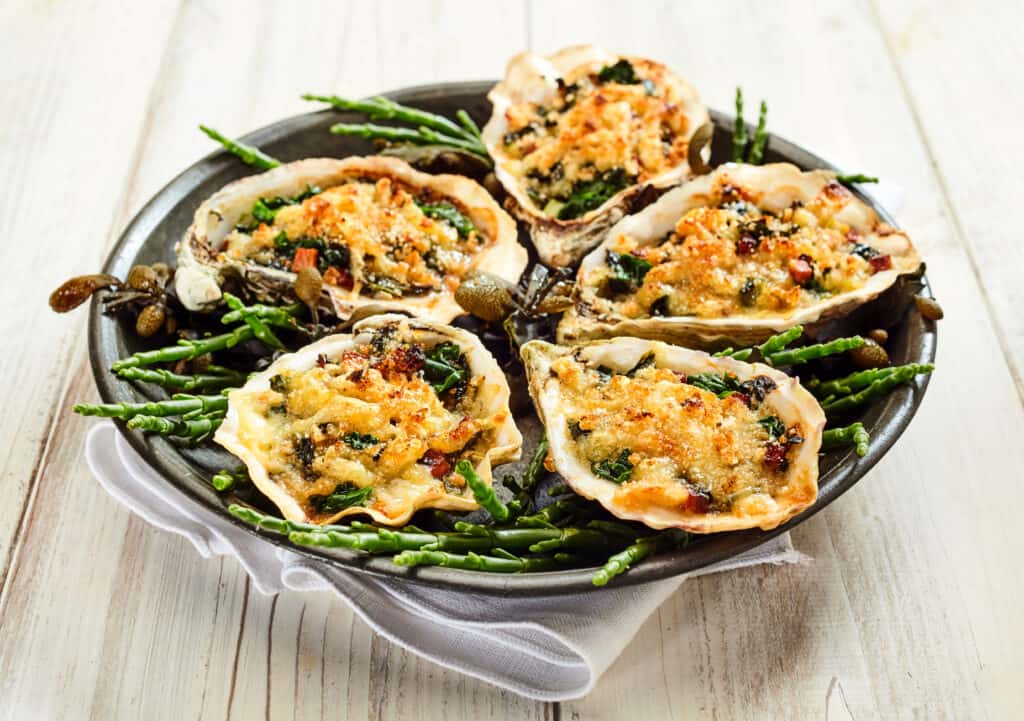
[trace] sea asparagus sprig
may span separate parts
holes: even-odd
[[[204,440],[213,434],[220,425],[224,417],[222,413],[188,420],[174,420],[166,417],[142,415],[137,415],[128,420],[127,425],[129,429],[139,430],[196,441],[196,442]]]
[[[849,185],[861,183],[878,183],[880,178],[857,173],[859,174],[836,174],[836,180],[845,185]]]
[[[112,370],[118,372],[125,368],[149,365],[162,362],[171,362],[181,360],[188,360],[205,354],[227,349],[254,337],[252,329],[248,325],[243,325],[226,334],[193,340],[184,339],[179,341],[177,345],[153,350],[140,352],[115,362],[112,366]]]
[[[189,391],[201,391],[218,390],[241,385],[245,380],[245,374],[234,371],[227,373],[205,373],[189,375],[178,374],[167,370],[135,367],[126,367],[115,371],[121,379],[145,382],[168,388],[174,388]]]
[[[869,385],[854,393],[840,396],[831,400],[827,399],[820,403],[827,416],[835,416],[858,407],[886,393],[896,387],[913,379],[916,375],[930,373],[935,367],[930,364],[910,364],[897,367],[890,373],[871,381]]]
[[[611,556],[599,571],[595,573],[592,579],[593,586],[604,586],[614,577],[623,573],[631,566],[655,553],[670,549],[687,542],[690,535],[677,529],[672,529],[650,536],[638,539],[624,550]]]
[[[744,106],[742,88],[736,87],[735,103],[736,113],[732,143],[732,162],[745,162],[749,164],[758,165],[763,161],[764,152],[768,139],[768,134],[766,130],[767,104],[762,100],[760,104],[758,121],[752,141],[748,139],[747,127],[743,117]]]
[[[584,499],[576,496],[556,501],[544,507],[534,514],[518,517],[515,522],[519,527],[551,528],[560,523],[564,524],[569,521],[574,521],[590,514],[591,508]]]
[[[198,126],[202,132],[225,148],[229,152],[240,158],[243,162],[263,170],[268,170],[281,165],[280,161],[268,155],[257,148],[226,137],[214,129],[204,125]]]
[[[338,97],[309,94],[302,95],[303,100],[324,102],[339,110],[365,113],[372,120],[394,120],[416,126],[429,128],[456,139],[461,139],[477,143],[482,151],[483,147],[479,140],[479,131],[464,110],[459,112],[458,117],[462,125],[457,124],[445,117],[400,104],[380,96],[364,100],[351,100]]]
[[[182,395],[168,400],[140,403],[96,404],[77,404],[72,408],[75,413],[88,416],[96,416],[128,420],[139,416],[160,417],[180,415],[198,410],[203,413],[213,413],[226,411],[228,399],[224,395],[202,396],[186,396]]]
[[[228,506],[229,513],[239,519],[256,527],[282,534],[287,534],[293,532],[323,532],[330,531],[347,532],[351,529],[347,526],[336,525],[320,526],[290,521],[259,512],[254,509],[236,504],[232,504]]]
[[[930,372],[934,367],[927,364],[906,364],[908,365],[892,366],[858,371],[844,377],[827,381],[810,381],[806,385],[816,396],[823,399],[838,396],[849,395],[868,387],[874,382],[895,374],[907,374],[914,376]]]
[[[803,325],[797,325],[783,332],[773,336],[760,345],[755,347],[763,359],[771,355],[781,351],[801,336],[803,332]]]
[[[300,303],[283,306],[272,306],[261,304],[255,304],[244,307],[238,310],[232,310],[220,318],[223,325],[231,325],[243,321],[249,316],[254,316],[268,325],[289,329],[295,329],[298,325],[297,318],[305,312],[306,306]]]
[[[546,434],[542,434],[535,451],[523,475],[521,486],[524,491],[529,492],[533,491],[546,469],[544,465],[549,448],[549,443]]]
[[[498,522],[506,521],[510,516],[508,507],[497,498],[493,486],[485,483],[475,471],[471,463],[465,459],[458,462],[455,469],[465,480],[472,492],[476,501]]]
[[[762,163],[765,147],[767,143],[768,137],[766,129],[767,103],[762,100],[760,106],[758,123],[747,159],[748,164],[759,165]]]
[[[212,476],[211,480],[211,484],[218,492],[225,492],[231,490],[238,485],[249,483],[250,481],[247,470],[244,466],[240,466],[232,470],[222,469]]]
[[[470,153],[489,161],[489,155],[475,142],[445,135],[424,126],[415,129],[378,125],[370,123],[355,124],[345,123],[340,123],[332,126],[330,130],[332,134],[372,139],[379,139],[395,142],[401,142],[419,145],[439,145],[450,146]]]
[[[866,343],[865,339],[859,336],[839,338],[830,341],[781,351],[764,356],[764,360],[770,365],[777,367],[796,365],[824,357],[841,353],[861,347]]]
[[[848,426],[824,431],[822,437],[822,449],[830,449],[850,445],[855,445],[858,456],[862,457],[866,455],[869,449],[870,436],[861,422],[856,422]]]
[[[743,119],[743,97],[741,88],[737,85],[735,96],[735,121],[732,142],[732,158],[733,162],[742,162],[748,141],[746,125]]]
[[[393,559],[396,564],[403,566],[438,566],[495,573],[510,573],[535,572],[555,570],[564,566],[567,558],[561,555],[538,557],[516,557],[511,554],[493,555],[481,555],[473,552],[463,555],[431,550],[410,550],[398,554]]]
[[[276,336],[266,322],[256,313],[248,311],[242,300],[230,293],[224,291],[223,296],[225,302],[232,312],[239,314],[241,318],[252,331],[254,337],[261,341],[266,345],[276,350],[283,350],[285,347],[281,340]]]

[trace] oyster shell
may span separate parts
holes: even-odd
[[[793,378],[768,366],[721,358],[652,340],[620,338],[574,347],[558,346],[534,340],[521,347],[532,398],[544,423],[555,468],[576,493],[601,503],[613,515],[658,529],[676,527],[698,534],[752,528],[772,529],[812,505],[817,496],[818,454],[826,418],[814,397]],[[732,374],[735,386],[745,381],[751,390],[731,393],[722,398],[690,383],[694,374]],[[765,424],[772,416],[780,422],[783,435],[773,436]]]
[[[510,210],[529,225],[540,259],[550,267],[573,264],[600,241],[606,229],[626,213],[631,201],[646,187],[661,188],[670,186],[691,175],[687,159],[689,139],[710,118],[693,88],[662,64],[647,59],[615,55],[593,45],[571,46],[544,58],[527,51],[511,58],[504,79],[488,93],[494,110],[481,135],[495,163],[495,174],[508,193]],[[573,177],[589,181],[599,173],[626,172],[632,181],[598,206],[575,218],[561,219],[544,210],[549,201],[533,196],[530,174],[539,172],[551,181],[550,198],[568,195]],[[629,65],[624,82],[597,80],[601,71],[623,61]],[[522,138],[541,149],[523,147]],[[535,128],[524,136],[522,128]]]
[[[403,525],[421,507],[467,512],[478,507],[472,492],[453,469],[458,459],[470,459],[482,480],[492,483],[491,466],[519,459],[523,440],[509,409],[509,385],[495,360],[475,336],[461,329],[388,313],[357,321],[351,334],[331,335],[279,359],[229,395],[228,414],[213,439],[244,462],[255,485],[291,521],[326,524],[352,514],[366,514],[382,525]],[[445,343],[454,344],[462,354],[469,375],[465,384],[439,394],[421,374],[425,353]],[[370,494],[348,507],[326,504],[323,499],[342,491],[360,493]]]
[[[782,163],[759,166],[730,163],[671,190],[641,212],[623,219],[608,231],[601,245],[585,258],[578,273],[573,308],[565,314],[558,328],[559,343],[614,336],[646,337],[699,346],[722,344],[752,345],[794,325],[804,324],[813,335],[816,324],[844,315],[887,290],[901,275],[916,272],[922,261],[907,235],[881,221],[875,211],[836,181],[834,172],[821,170],[802,172],[796,166]],[[609,284],[615,274],[610,265],[625,256],[635,269],[650,261],[654,265],[624,291]]]
[[[299,197],[311,187],[321,191],[301,205],[313,227],[323,220],[323,193],[346,183],[376,183],[388,178],[391,187],[408,191],[417,201],[420,196],[451,203],[475,225],[472,242],[481,241],[479,249],[467,249],[458,271],[442,271],[437,285],[415,295],[406,292],[398,296],[367,293],[369,279],[362,258],[352,258],[352,274],[341,283],[324,282],[319,307],[344,321],[358,311],[360,316],[376,312],[401,311],[444,323],[462,313],[451,292],[462,274],[471,269],[485,270],[516,283],[527,262],[527,251],[518,243],[515,223],[479,184],[462,176],[422,174],[400,159],[376,156],[339,159],[321,158],[300,160],[228,184],[196,209],[194,222],[176,248],[178,259],[176,290],[181,302],[191,310],[208,309],[220,301],[222,284],[227,276],[237,276],[258,299],[271,303],[294,297],[291,289],[297,275],[288,269],[261,264],[244,255],[246,247],[255,245],[260,252],[268,249],[253,242],[256,233],[269,232],[258,228],[247,234],[237,232],[236,225],[250,218],[255,204],[262,199]],[[330,222],[349,223],[359,220],[358,211],[339,210]],[[346,252],[347,245],[340,238],[330,238],[332,247]],[[413,212],[410,223],[435,223]],[[323,232],[340,235],[337,225]],[[228,245],[240,248],[239,252],[228,252]],[[373,237],[387,238],[382,232]],[[277,233],[276,223],[269,229]]]

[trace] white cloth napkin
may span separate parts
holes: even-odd
[[[187,537],[203,557],[228,554],[238,559],[259,591],[270,595],[286,589],[301,591],[332,591],[378,633],[397,644],[436,663],[536,700],[553,701],[577,698],[586,694],[628,643],[648,616],[689,577],[763,563],[801,563],[809,558],[793,548],[787,533],[736,558],[688,575],[639,586],[607,587],[601,591],[571,596],[535,598],[501,598],[437,589],[340,569],[258,540],[193,500],[164,480],[132,449],[110,421],[97,424],[88,435],[85,458],[94,475],[109,494],[153,526]]]

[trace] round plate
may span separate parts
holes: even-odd
[[[347,569],[432,585],[498,595],[555,595],[594,590],[591,569],[503,575],[436,567],[400,568],[386,556],[375,556],[339,549],[316,549],[294,546],[281,536],[258,531],[231,516],[225,507],[233,500],[215,492],[207,480],[216,469],[234,465],[227,454],[212,448],[182,448],[159,436],[131,432],[118,422],[118,427],[132,446],[175,488],[263,541],[285,546],[299,554],[325,559]],[[927,386],[927,376],[897,389],[870,407],[861,418],[873,438],[868,454],[860,459],[850,450],[828,453],[821,458],[818,498],[814,506],[786,524],[771,531],[752,530],[711,535],[686,548],[652,557],[613,581],[610,587],[647,582],[685,573],[731,558],[787,531],[828,505],[857,481],[881,459],[905,429],[920,404]],[[174,246],[189,225],[199,204],[227,183],[254,171],[226,152],[215,152],[189,167],[154,196],[127,226],[106,262],[103,272],[123,278],[135,263],[174,262]],[[329,126],[340,121],[359,121],[361,116],[326,110],[285,119],[244,136],[243,140],[285,160],[324,156],[333,157],[373,153],[369,141],[330,135]],[[91,305],[89,335],[92,371],[104,402],[132,402],[159,397],[159,389],[121,382],[108,370],[113,362],[142,348],[139,339],[119,320],[103,315],[100,303],[95,299]],[[491,113],[486,93],[493,83],[474,82],[415,87],[386,94],[388,98],[453,117],[457,109],[466,109],[481,126]],[[887,348],[893,363],[933,362],[936,346],[935,324],[924,321],[918,313],[907,313],[899,324],[891,328]],[[779,137],[770,136],[765,162],[789,161],[804,169],[833,168],[827,161]],[[713,149],[714,157],[727,157],[733,123],[732,117],[711,111],[716,128]],[[539,432],[539,424],[528,410],[525,432],[524,460],[530,457]],[[894,220],[866,194],[859,193],[891,225]],[[921,278],[915,292],[928,292],[926,279]]]

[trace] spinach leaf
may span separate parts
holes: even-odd
[[[417,205],[426,216],[433,219],[444,220],[455,228],[461,238],[468,237],[475,229],[474,224],[451,203],[443,202],[434,204],[430,204],[416,201]]]
[[[577,181],[574,185],[572,191],[559,211],[557,217],[561,220],[568,220],[580,217],[586,213],[603,205],[606,201],[617,193],[633,183],[634,179],[627,175],[624,169],[619,168],[606,171],[597,178],[587,181]]]
[[[591,464],[592,472],[596,475],[618,484],[622,484],[630,479],[634,466],[629,460],[630,450],[624,448],[617,457],[610,457],[602,461]]]
[[[785,426],[777,416],[770,416],[757,420],[758,424],[761,425],[770,436],[776,438],[784,437],[786,430]]]
[[[356,505],[364,505],[366,501],[373,493],[373,487],[360,488],[354,484],[348,482],[337,485],[332,493],[326,496],[318,495],[311,496],[309,500],[315,509],[323,513],[337,512]]]
[[[254,223],[250,225],[237,225],[237,229],[244,232],[252,232],[261,223],[272,224],[280,208],[291,205],[296,205],[313,196],[322,192],[318,186],[307,185],[305,190],[293,197],[276,196],[269,198],[258,198],[251,212]]]
[[[635,70],[631,63],[625,59],[621,59],[612,65],[602,67],[598,74],[598,81],[601,83],[608,83],[608,82],[631,85],[641,83],[641,79],[636,75]]]
[[[705,373],[698,374],[689,374],[686,378],[686,383],[705,390],[723,398],[739,389],[740,384],[735,376],[725,374]]]
[[[464,388],[468,380],[468,366],[462,353],[456,344],[449,342],[443,342],[424,352],[425,358],[423,372],[425,380],[433,386],[435,392],[439,395],[453,388]]]
[[[616,292],[626,292],[637,289],[642,283],[648,271],[654,266],[649,262],[631,254],[620,254],[613,251],[607,251],[607,263],[612,271],[609,281],[611,285],[611,289]]]
[[[362,450],[381,443],[379,439],[370,434],[363,434],[356,432],[348,432],[342,438],[343,442],[355,450]]]

